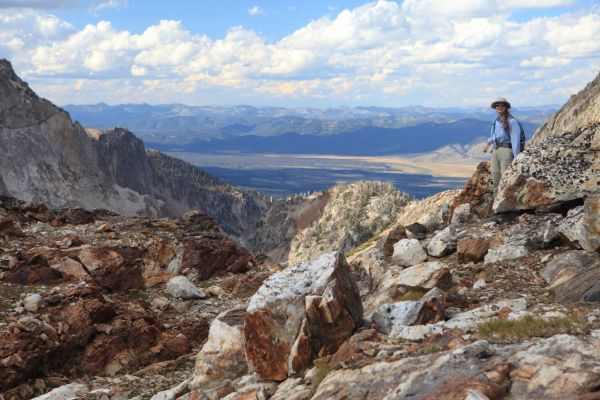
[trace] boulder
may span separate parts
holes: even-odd
[[[427,227],[424,225],[417,222],[412,223],[406,226],[405,227],[407,238],[412,239],[422,240],[425,239],[427,232]]]
[[[75,278],[77,280],[81,280],[89,276],[82,264],[75,260],[66,256],[54,261],[54,263],[50,265],[51,268],[60,272],[63,276]]]
[[[394,281],[400,285],[430,289],[437,287],[444,289],[449,288],[452,284],[452,276],[449,269],[446,264],[439,262],[425,262],[406,269],[401,272]]]
[[[401,326],[422,325],[429,323],[437,322],[443,319],[444,315],[444,294],[440,289],[436,288],[426,294],[421,300],[413,301],[402,301],[390,304],[382,304],[372,316],[373,321],[377,324],[381,332],[389,335],[393,328]]]
[[[255,371],[265,380],[283,380],[290,374],[307,368],[315,357],[334,353],[342,342],[350,336],[362,319],[362,306],[357,288],[345,259],[340,252],[329,252],[310,262],[303,262],[277,273],[266,279],[256,294],[250,299],[244,324],[244,335],[246,343],[246,355],[251,371]]]
[[[455,208],[453,214],[451,222],[452,225],[460,224],[468,222],[472,218],[471,207],[470,203],[466,203],[460,205]]]
[[[427,260],[427,254],[423,249],[420,243],[417,239],[403,239],[394,244],[393,260],[399,264],[399,265],[408,267]]]
[[[573,250],[558,255],[545,266],[539,273],[545,281],[549,283],[551,288],[559,301],[600,301],[600,259],[597,254],[593,254],[580,250]]]
[[[501,179],[493,207],[495,213],[528,209],[551,210],[567,202],[598,194],[600,186],[600,175],[597,171],[600,165],[600,152],[591,149],[593,139],[600,129],[600,124],[596,124],[586,128],[559,136],[550,136],[530,146],[514,160]]]
[[[252,262],[252,256],[243,248],[237,245],[233,240],[223,236],[218,233],[206,233],[201,236],[191,238],[183,240],[183,252],[180,269],[180,273],[184,274],[194,280],[205,280],[218,273],[230,272],[235,273],[241,273],[247,271]]]
[[[485,256],[487,253],[491,244],[491,240],[480,238],[465,238],[459,240],[457,244],[457,259],[459,263],[463,264],[471,262],[477,263],[483,261]]]
[[[479,324],[496,317],[502,312],[518,312],[525,311],[527,307],[526,299],[522,298],[511,300],[502,300],[492,304],[487,304],[481,307],[460,313],[454,316],[449,320],[444,322],[443,326],[450,329],[460,329],[464,331],[468,330]]]
[[[193,298],[202,299],[208,297],[204,291],[196,287],[187,277],[183,276],[177,276],[172,278],[168,281],[166,285],[165,292],[170,295],[177,298],[188,299],[195,299]]]
[[[586,198],[584,205],[570,210],[567,216],[559,226],[557,230],[569,240],[574,245],[589,252],[596,252],[600,251],[600,196]]]
[[[245,309],[238,308],[223,312],[216,317],[211,324],[207,340],[201,350],[196,357],[196,363],[190,387],[196,389],[208,386],[212,383],[225,379],[235,379],[245,374],[248,369],[245,357],[245,345],[243,329],[245,314]]]
[[[488,250],[488,251],[484,258],[484,264],[489,264],[508,260],[512,260],[520,258],[525,256],[529,253],[524,245],[510,244],[505,244],[494,248]]]
[[[41,307],[43,303],[43,299],[41,295],[36,293],[35,294],[31,294],[25,297],[23,301],[23,305],[26,311],[35,312]]]
[[[451,227],[447,227],[440,231],[434,236],[430,242],[427,247],[427,252],[430,256],[437,257],[442,257],[452,253],[456,250],[457,244],[456,238],[453,233]]]

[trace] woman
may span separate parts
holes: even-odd
[[[487,152],[490,146],[493,146],[491,161],[491,168],[494,190],[498,187],[499,182],[502,175],[515,157],[520,153],[521,129],[519,122],[510,114],[511,104],[503,97],[499,97],[490,105],[498,114],[492,125],[490,135],[482,152]]]

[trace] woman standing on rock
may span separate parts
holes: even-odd
[[[490,145],[493,145],[491,160],[491,170],[493,181],[494,191],[498,186],[501,176],[512,161],[521,151],[521,135],[522,129],[520,123],[510,114],[511,104],[503,97],[498,97],[492,102],[491,106],[498,114],[492,125],[490,135],[483,150],[484,153],[488,151]]]

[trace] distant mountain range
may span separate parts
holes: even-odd
[[[368,126],[347,133],[331,135],[302,134],[290,132],[268,137],[253,135],[247,135],[224,139],[196,140],[183,144],[175,144],[146,141],[148,147],[170,152],[200,152],[204,153],[223,152],[298,154],[313,154],[367,156],[421,153],[433,151],[445,146],[458,144],[463,145],[472,144],[483,139],[489,131],[491,122],[471,119],[462,119],[454,122],[444,123],[427,123],[399,128],[384,128]],[[524,128],[530,137],[538,125],[523,121]]]
[[[367,133],[394,133],[378,128],[395,129],[432,123],[437,124],[452,124],[462,120],[473,120],[484,121],[486,125],[493,117],[493,110],[487,107],[476,109],[446,108],[440,109],[417,106],[397,108],[375,107],[346,107],[319,109],[315,108],[294,108],[238,106],[227,107],[189,106],[179,104],[157,105],[139,104],[109,105],[101,103],[94,105],[67,105],[63,107],[76,120],[88,128],[105,129],[117,126],[128,128],[147,143],[161,144],[192,145],[205,141],[234,139],[243,136],[275,136],[289,134],[321,136],[346,134],[355,132],[359,135]],[[539,107],[525,107],[514,109],[514,114],[523,122],[538,126],[560,107],[556,105]]]

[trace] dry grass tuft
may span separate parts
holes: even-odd
[[[545,318],[533,316],[527,316],[516,320],[506,320],[496,319],[480,324],[477,328],[477,335],[481,338],[485,339],[508,340],[520,340],[533,337],[547,337],[562,333],[576,333],[575,324],[571,319],[562,317]]]

